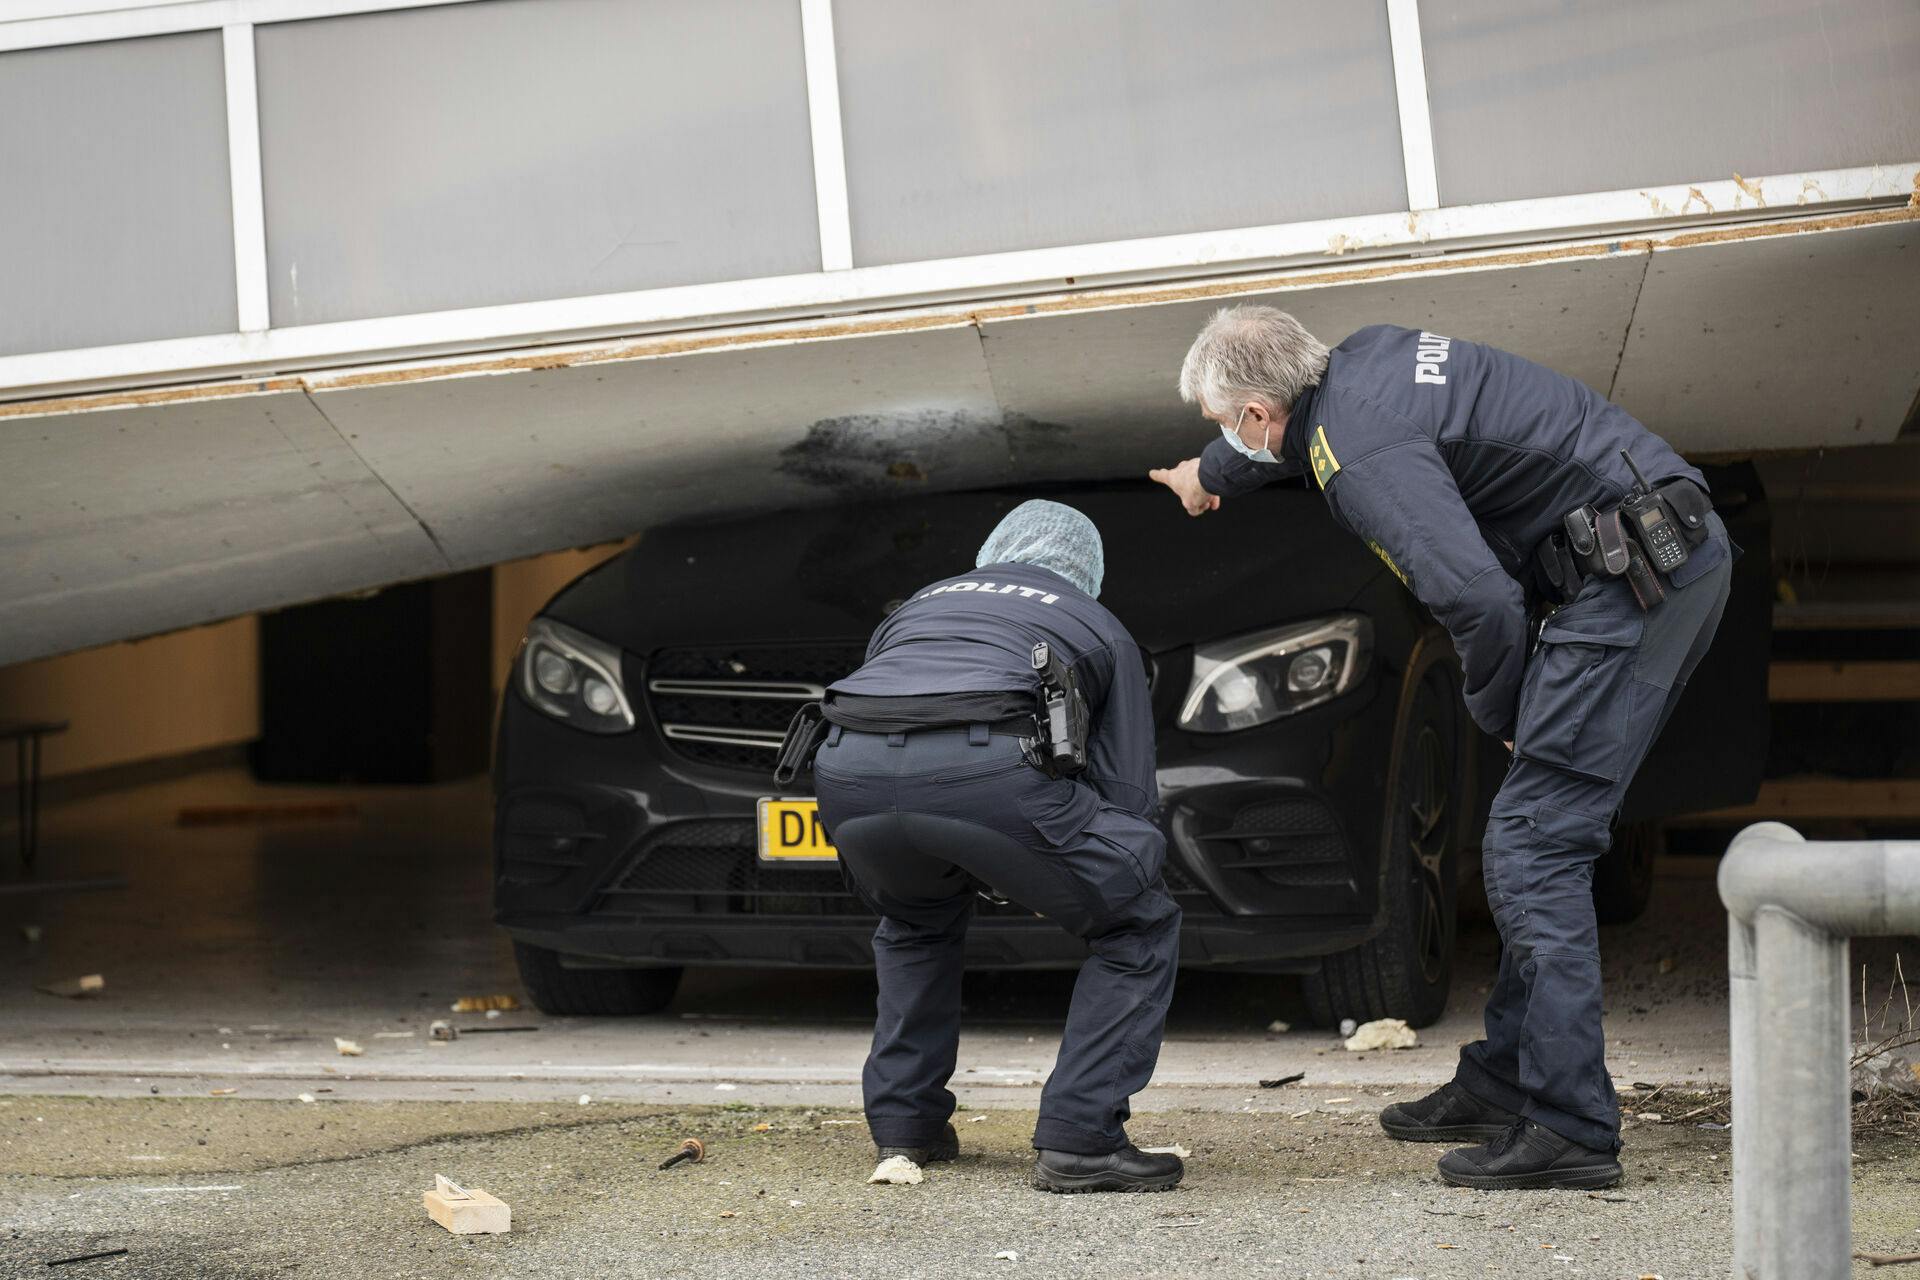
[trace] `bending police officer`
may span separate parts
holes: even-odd
[[[1087,943],[1056,1065],[1043,1091],[1034,1136],[1034,1185],[1048,1191],[1146,1191],[1171,1189],[1184,1173],[1177,1156],[1140,1153],[1126,1138],[1130,1096],[1146,1084],[1156,1063],[1175,974],[1180,912],[1161,880],[1166,844],[1158,825],[1153,726],[1142,657],[1128,631],[1097,601],[1104,558],[1098,531],[1084,514],[1062,504],[1032,500],[1011,511],[980,548],[974,573],[928,585],[877,628],[862,668],[830,687],[824,712],[832,724],[813,764],[820,810],[853,888],[882,916],[873,941],[879,992],[875,1036],[863,1074],[866,1115],[880,1158],[902,1154],[920,1164],[957,1154],[950,1080],[957,1058],[965,936],[978,890],[988,890],[1048,918]],[[1036,644],[1070,669],[1091,716],[1083,773],[1050,777],[1035,747]]]
[[[1197,516],[1273,480],[1310,472],[1336,521],[1364,540],[1448,630],[1464,673],[1464,701],[1479,726],[1514,751],[1483,842],[1484,881],[1502,942],[1499,972],[1485,1009],[1485,1038],[1464,1047],[1454,1080],[1423,1100],[1386,1108],[1380,1123],[1403,1141],[1483,1141],[1442,1158],[1438,1170],[1449,1183],[1487,1188],[1606,1186],[1619,1179],[1619,1109],[1604,1061],[1599,950],[1590,882],[1625,792],[1714,636],[1728,593],[1732,552],[1701,475],[1638,421],[1579,382],[1495,348],[1395,326],[1366,326],[1329,351],[1288,314],[1266,306],[1237,306],[1212,316],[1184,359],[1179,390],[1222,428],[1203,456],[1154,473]],[[1623,451],[1647,475],[1655,494],[1644,496]],[[1557,605],[1532,646],[1531,616]]]

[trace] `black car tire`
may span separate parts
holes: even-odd
[[[1453,807],[1461,792],[1453,697],[1437,672],[1423,680],[1416,693],[1390,791],[1392,808],[1388,856],[1394,860],[1383,886],[1386,927],[1367,943],[1324,958],[1318,972],[1303,978],[1303,991],[1310,1015],[1321,1026],[1334,1026],[1348,1017],[1359,1023],[1397,1017],[1416,1027],[1428,1025],[1445,1012],[1450,986],[1456,928],[1457,836],[1459,827]]]
[[[1655,860],[1661,851],[1661,830],[1657,823],[1644,822],[1623,826],[1616,832],[1612,846],[1594,865],[1593,895],[1598,922],[1602,924],[1623,924],[1637,919],[1647,911],[1653,889]]]
[[[611,1016],[649,1014],[660,1010],[672,1001],[685,971],[678,967],[627,969],[567,968],[557,952],[515,940],[515,956],[523,985],[537,1007],[548,1015]]]

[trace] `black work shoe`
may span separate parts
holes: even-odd
[[[1096,1156],[1040,1149],[1033,1169],[1032,1183],[1039,1190],[1067,1194],[1087,1192],[1155,1192],[1172,1190],[1181,1180],[1185,1169],[1181,1158],[1169,1153],[1145,1153],[1130,1144],[1112,1153]]]
[[[913,1163],[922,1166],[937,1162],[954,1161],[960,1152],[957,1134],[953,1126],[949,1123],[942,1134],[931,1147],[881,1146],[876,1150],[879,1163],[896,1156],[904,1157]]]
[[[1471,1093],[1457,1082],[1450,1082],[1424,1098],[1388,1106],[1379,1113],[1379,1123],[1388,1135],[1398,1140],[1414,1142],[1489,1142],[1501,1136],[1521,1117]]]
[[[1574,1189],[1595,1189],[1613,1186],[1624,1176],[1614,1153],[1588,1148],[1532,1121],[1519,1119],[1502,1137],[1486,1145],[1450,1152],[1437,1163],[1441,1178],[1452,1185],[1488,1190],[1565,1188]]]

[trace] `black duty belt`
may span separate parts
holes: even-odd
[[[1623,503],[1603,510],[1586,504],[1564,515],[1561,529],[1542,541],[1534,553],[1543,593],[1551,604],[1565,604],[1576,598],[1588,580],[1598,576],[1625,577],[1643,611],[1655,608],[1665,597],[1662,579],[1688,557],[1689,551],[1707,541],[1712,504],[1709,495],[1693,481],[1677,477],[1646,490],[1637,488]]]
[[[802,704],[791,721],[776,763],[773,780],[783,788],[808,769],[821,743],[835,727],[847,732],[899,735],[940,730],[983,728],[988,736],[1012,737],[1030,743],[1039,737],[1032,693],[1013,691],[983,693],[888,696],[832,694],[827,701]]]

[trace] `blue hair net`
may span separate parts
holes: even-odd
[[[1007,563],[1030,564],[1053,571],[1090,596],[1098,598],[1104,575],[1104,551],[1099,530],[1086,515],[1065,504],[1043,500],[1026,501],[1006,515],[980,547],[975,567]]]

